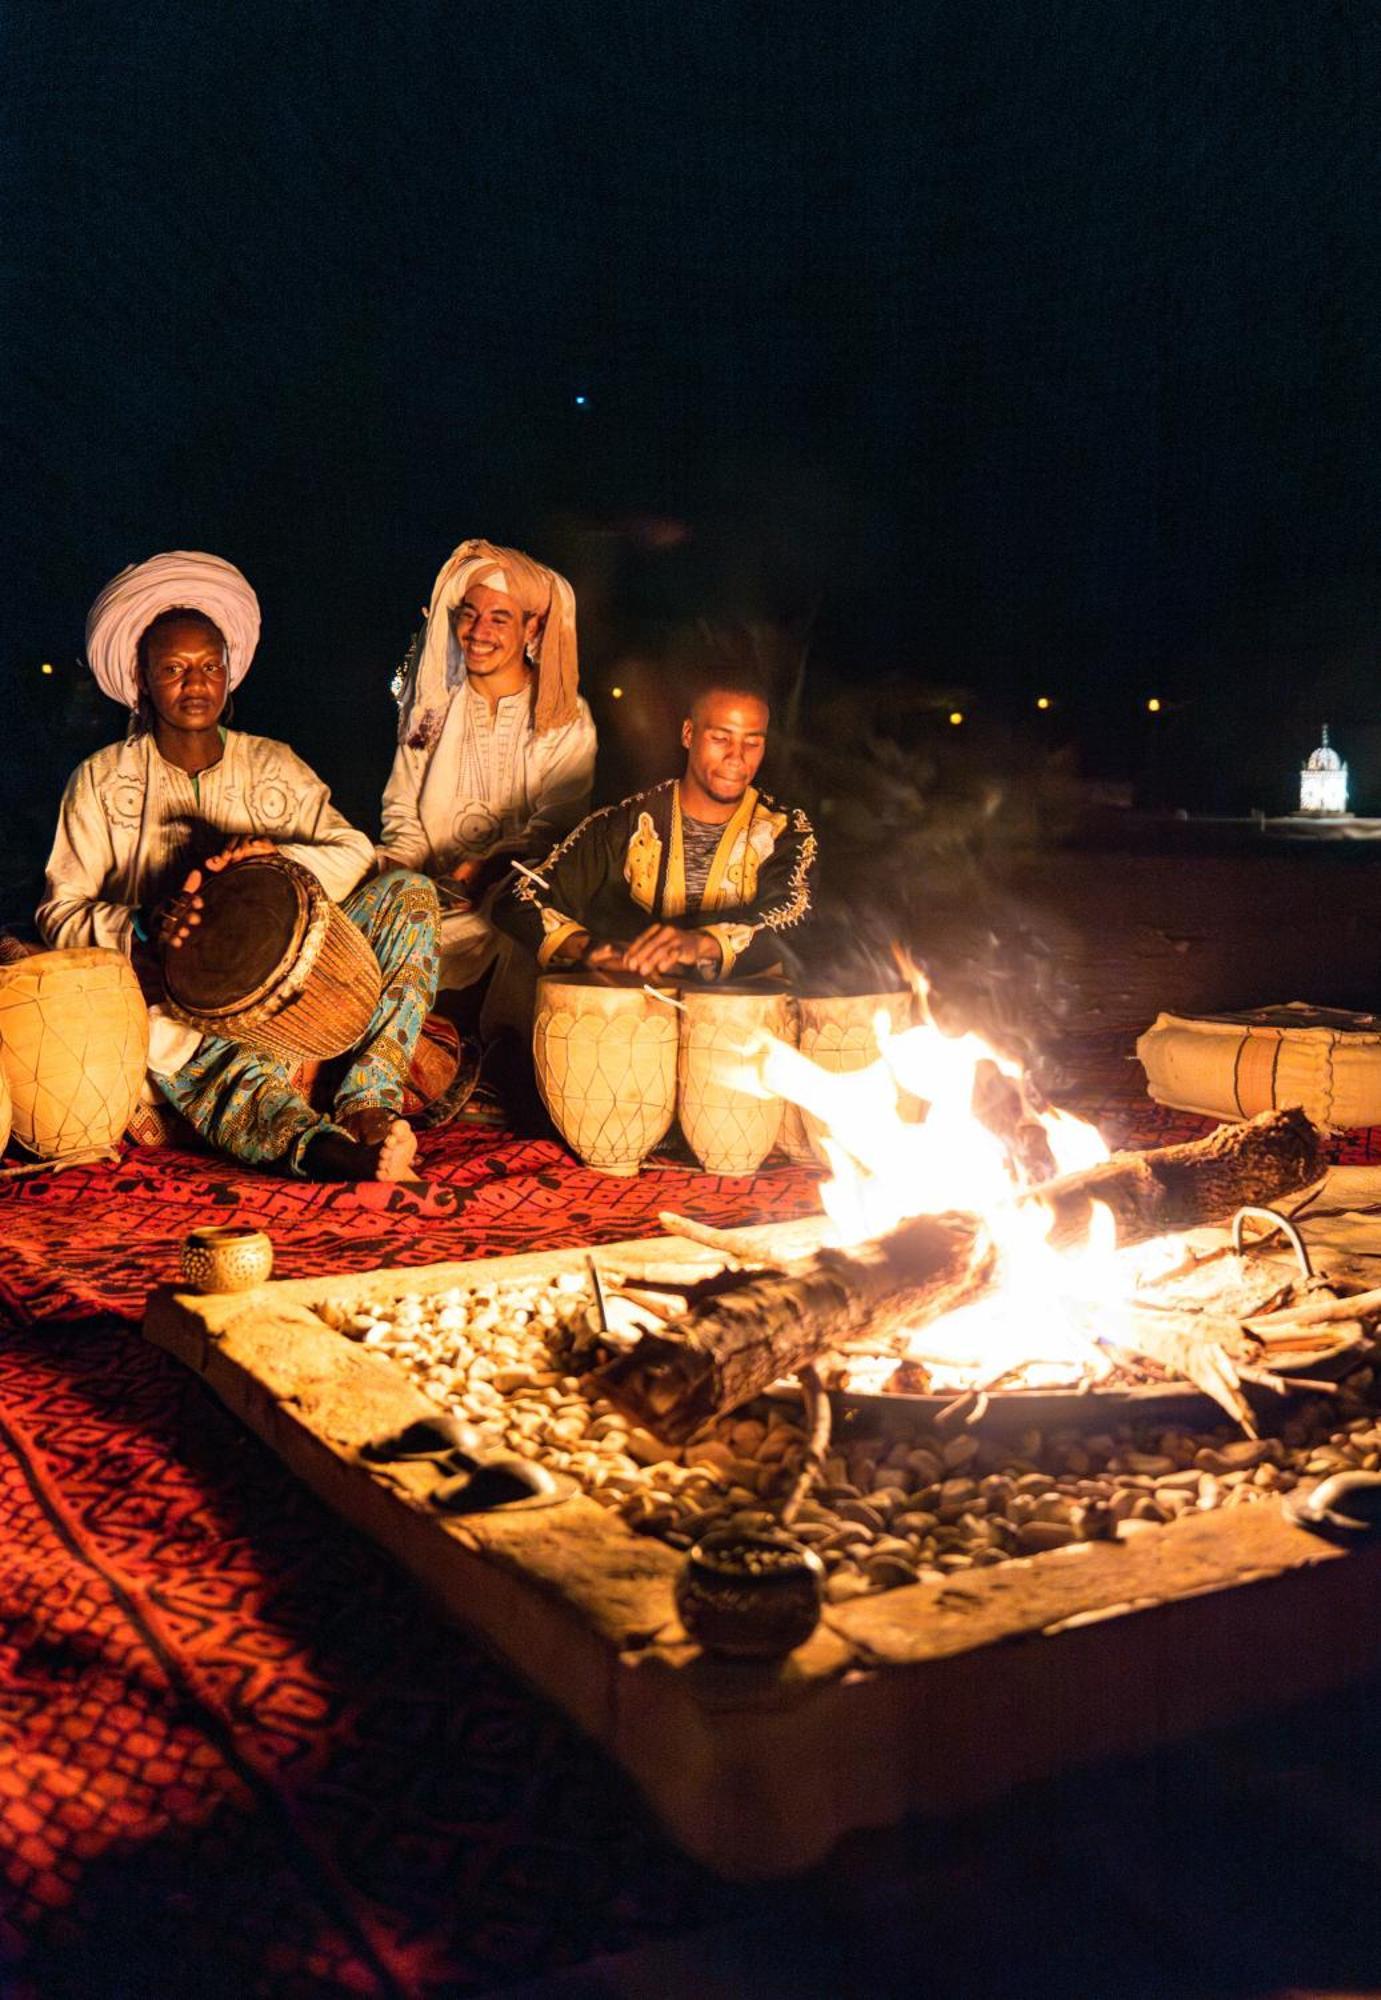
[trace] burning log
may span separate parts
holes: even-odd
[[[1220,1221],[1245,1206],[1267,1205],[1318,1180],[1325,1170],[1323,1135],[1299,1109],[1266,1112],[1241,1125],[1221,1126],[1205,1139],[1133,1154],[1118,1154],[1096,1166],[1042,1186],[1027,1197],[1049,1205],[1055,1217],[1049,1241],[1061,1249],[1083,1241],[1088,1234],[1094,1201],[1105,1204],[1115,1217],[1118,1247]]]
[[[1013,1171],[1020,1174],[1025,1184],[1034,1185],[1055,1180],[1058,1170],[1047,1132],[1040,1121],[1040,1111],[1049,1108],[1038,1101],[1028,1078],[1014,1079],[1004,1074],[995,1061],[981,1060],[975,1065],[972,1105],[973,1115],[1005,1148]]]
[[[996,1254],[981,1217],[950,1213],[913,1218],[888,1234],[849,1250],[826,1249],[786,1265],[746,1273],[739,1282],[695,1301],[669,1334],[650,1333],[595,1374],[592,1387],[661,1439],[679,1445],[711,1418],[735,1407],[830,1349],[846,1348],[866,1333],[869,1346],[884,1351],[891,1334],[931,1322],[982,1294],[995,1280]],[[1322,1173],[1322,1136],[1301,1111],[1266,1113],[1243,1126],[1221,1128],[1206,1140],[1113,1158],[1102,1165],[1044,1186],[1027,1198],[1048,1202],[1055,1213],[1053,1241],[1066,1246],[1086,1236],[1094,1202],[1105,1202],[1116,1219],[1119,1245],[1222,1220],[1241,1206],[1268,1203],[1307,1185]],[[1187,1362],[1188,1342],[1180,1339],[1172,1362],[1240,1417],[1215,1353]],[[751,1252],[751,1237],[713,1232],[664,1217],[668,1225],[741,1255]]]
[[[675,1335],[650,1334],[594,1374],[592,1387],[658,1437],[679,1445],[719,1412],[733,1409],[828,1349],[857,1336],[865,1328],[882,1340],[910,1323],[950,1311],[989,1284],[995,1259],[994,1247],[979,1217],[948,1214],[915,1218],[881,1238],[848,1250],[825,1249],[789,1267],[748,1273],[739,1286],[697,1303],[676,1324]]]

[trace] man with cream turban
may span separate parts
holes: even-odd
[[[530,862],[577,823],[589,804],[597,740],[589,707],[579,695],[574,595],[565,577],[517,551],[474,538],[459,545],[436,576],[423,631],[395,686],[400,708],[399,744],[383,798],[381,862],[420,871],[438,880],[442,904],[440,988],[453,991],[474,986],[488,969],[500,945],[488,910],[513,861]],[[510,1025],[522,1011],[521,995],[499,993],[497,980],[486,1008],[486,1026]]]
[[[224,727],[225,706],[251,665],[261,625],[257,598],[239,569],[213,555],[175,550],[120,572],[95,600],[87,624],[88,662],[101,689],[130,712],[127,736],[81,763],[65,789],[37,927],[51,947],[101,946],[129,954],[151,1001],[150,1071],[154,1087],[212,1146],[252,1165],[277,1164],[310,1178],[400,1179],[410,1167],[417,1140],[400,1116],[404,1079],[435,987],[437,907],[433,886],[415,874],[391,873],[359,886],[374,870],[374,846],[333,807],[327,787],[286,745]],[[366,937],[381,967],[381,999],[325,1116],[304,1098],[286,1064],[266,1054],[201,1034],[163,1011],[158,950],[200,920],[201,869],[218,870],[239,857],[277,850],[310,870]]]

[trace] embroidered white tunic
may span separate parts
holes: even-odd
[[[491,705],[462,675],[451,694],[441,734],[431,749],[400,744],[383,797],[381,860],[437,877],[461,861],[506,852],[522,856],[542,852],[579,822],[588,807],[593,782],[597,735],[587,702],[579,698],[575,718],[561,728],[539,734],[532,728],[531,693],[524,689]],[[442,987],[460,988],[479,978],[494,955],[497,940],[485,913],[447,911],[443,908],[441,933]]]
[[[463,678],[450,699],[441,733],[431,749],[399,745],[383,799],[381,845],[396,863],[434,876],[461,861],[508,849],[516,853],[549,845],[547,835],[568,832],[583,815],[593,784],[596,736],[588,704],[579,698],[576,717],[564,727],[537,735],[532,726],[530,693],[525,690],[503,698],[494,707]]]
[[[328,788],[288,745],[228,729],[220,761],[194,777],[163,759],[148,732],[99,751],[76,768],[66,785],[36,924],[51,947],[101,946],[131,952],[135,910],[176,892],[188,869],[237,837],[265,837],[313,873],[333,900],[341,901],[374,865],[373,844],[332,805]],[[170,1019],[152,1007],[150,1068],[171,1075],[191,1058],[200,1038],[196,1031]]]

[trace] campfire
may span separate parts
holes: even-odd
[[[602,1373],[603,1392],[656,1435],[678,1443],[782,1377],[812,1369],[827,1386],[861,1394],[980,1398],[1063,1389],[1084,1393],[1180,1379],[1210,1396],[1252,1437],[1257,1428],[1244,1383],[1288,1391],[1287,1370],[1341,1349],[1356,1331],[1316,1321],[1322,1289],[1303,1253],[1296,1276],[1227,1244],[1196,1250],[1185,1233],[1298,1194],[1323,1173],[1322,1136],[1299,1111],[1272,1113],[1197,1143],[1114,1157],[1094,1127],[1042,1103],[1021,1068],[973,1033],[945,1034],[931,1016],[923,983],[918,982],[921,1021],[896,1033],[878,1017],[878,1060],[852,1075],[831,1074],[772,1038],[740,1056],[738,1087],[783,1095],[819,1124],[831,1173],[821,1189],[830,1235],[812,1257],[765,1266],[751,1233],[707,1232],[675,1216],[663,1221],[738,1258],[738,1276],[678,1302],[638,1301],[663,1319]],[[1288,1226],[1269,1212],[1259,1222],[1269,1238]]]

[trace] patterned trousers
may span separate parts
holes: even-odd
[[[421,1029],[437,988],[439,909],[434,884],[416,873],[392,870],[353,892],[340,907],[369,942],[382,971],[380,1000],[335,1095],[335,1117],[373,1107],[401,1110],[404,1082]],[[302,1177],[308,1143],[326,1131],[348,1136],[336,1119],[317,1112],[294,1085],[291,1066],[271,1054],[210,1036],[203,1038],[191,1060],[173,1076],[152,1078],[159,1090],[210,1147],[252,1166],[282,1165]]]

